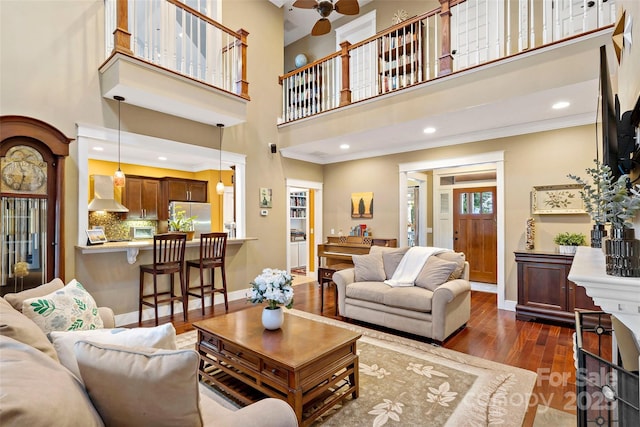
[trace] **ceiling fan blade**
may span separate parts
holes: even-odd
[[[291,5],[294,7],[305,9],[311,9],[317,6],[317,4],[316,0],[297,0]]]
[[[331,28],[331,24],[329,20],[325,18],[322,18],[317,21],[312,30],[311,33],[312,36],[317,36],[326,34],[330,32]]]
[[[335,6],[335,10],[339,13],[346,15],[357,15],[359,12],[359,5],[357,0],[338,0]]]

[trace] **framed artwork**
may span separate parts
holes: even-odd
[[[351,218],[361,218],[368,219],[373,217],[373,192],[363,192],[359,193],[351,193]]]
[[[93,245],[105,243],[107,242],[107,239],[105,233],[103,229],[92,229],[90,230],[86,230],[87,235],[88,239],[88,245]]]
[[[585,207],[579,192],[584,188],[579,184],[568,184],[566,185],[534,186],[531,195],[531,206],[533,214],[582,214],[586,213]]]
[[[259,195],[259,207],[262,208],[272,208],[272,189],[270,188],[260,188]]]

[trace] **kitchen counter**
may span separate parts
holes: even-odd
[[[98,305],[111,307],[116,315],[116,326],[136,324],[138,320],[138,308],[140,277],[140,265],[153,263],[153,239],[148,240],[136,241],[111,242],[98,245],[77,245],[74,250],[75,270],[75,277],[93,297]],[[227,285],[230,300],[239,299],[246,299],[246,293],[256,269],[253,260],[253,245],[244,243],[258,238],[247,237],[228,239],[225,257]],[[194,260],[199,258],[200,239],[186,242],[185,260]],[[201,308],[201,300],[197,298],[189,298],[189,309],[193,310]],[[189,286],[196,286],[200,280],[198,272],[192,269]],[[160,317],[169,315],[170,307],[167,303],[159,307]],[[154,318],[153,309],[147,307],[143,312],[143,320]],[[169,277],[160,277],[157,284],[165,290],[169,282]],[[215,294],[215,304],[223,303],[223,294]],[[215,269],[216,284],[222,279],[220,269]],[[146,275],[145,282],[148,287],[152,284],[152,277]],[[206,298],[206,306],[211,304],[210,298]],[[177,313],[181,313],[181,308],[176,304]]]
[[[126,252],[127,260],[130,264],[134,264],[136,261],[140,250],[153,250],[153,242],[152,238],[147,240],[139,240],[129,241],[111,242],[95,245],[79,245],[75,248],[83,254],[107,253],[114,252]],[[258,238],[251,237],[244,238],[227,238],[227,245],[242,245],[245,241],[256,240]],[[200,246],[200,239],[195,238],[185,243],[187,248]]]

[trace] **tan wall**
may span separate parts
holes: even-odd
[[[34,117],[52,125],[71,138],[76,137],[76,123],[117,129],[117,103],[101,98],[98,68],[104,60],[104,2],[95,0],[48,0],[44,1],[0,1],[0,88],[0,115],[14,114]],[[226,150],[247,155],[247,235],[257,237],[257,241],[248,242],[234,252],[233,271],[228,277],[230,290],[246,288],[251,280],[265,267],[284,268],[286,263],[286,246],[285,177],[322,181],[322,168],[317,165],[286,161],[286,165],[279,155],[270,153],[267,144],[277,140],[275,121],[279,114],[281,90],[276,78],[283,72],[283,36],[282,11],[269,2],[261,0],[224,0],[223,5],[224,24],[233,29],[245,28],[248,32],[248,77],[251,100],[247,107],[247,123],[225,129],[223,144]],[[129,105],[122,104],[122,130],[208,147],[216,131],[210,126]],[[70,144],[71,154],[66,163],[65,190],[65,264],[67,281],[74,277],[76,270],[85,271],[90,266],[75,264],[85,262],[85,258],[75,253],[78,200],[78,149],[75,141]],[[258,192],[259,187],[271,187],[274,192],[274,207],[266,218],[259,215]],[[110,301],[97,301],[108,306]]]
[[[582,174],[594,157],[594,126],[583,126],[574,128],[499,139],[342,163],[325,166],[324,219],[325,229],[342,229],[346,233],[348,228],[363,221],[350,219],[349,199],[352,192],[374,191],[374,218],[365,222],[372,228],[374,236],[398,238],[399,164],[405,163],[455,158],[496,151],[504,151],[505,191],[505,235],[506,299],[517,300],[517,278],[513,252],[524,248],[525,221],[530,215],[530,192],[533,186],[572,183],[567,177],[567,173]],[[553,238],[557,233],[567,231],[589,233],[590,223],[588,215],[536,215],[536,250],[556,251]],[[431,199],[428,206],[434,206]]]

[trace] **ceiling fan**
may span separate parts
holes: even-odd
[[[359,6],[357,0],[339,0],[334,4],[332,0],[296,0],[291,6],[304,9],[316,9],[321,17],[312,28],[311,35],[316,36],[323,35],[329,33],[331,29],[331,23],[327,18],[333,10],[344,15],[357,15],[359,12]]]

